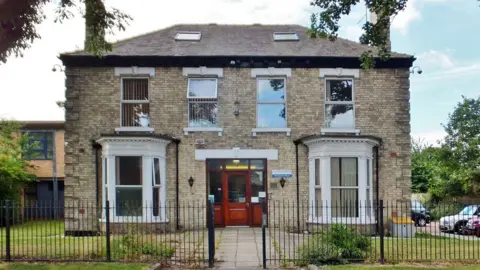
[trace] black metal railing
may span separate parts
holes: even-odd
[[[336,203],[328,202],[301,202],[282,200],[270,200],[268,204],[268,225],[264,234],[266,241],[266,265],[288,266],[300,266],[310,264],[338,264],[344,262],[390,263],[403,262],[450,261],[474,261],[480,259],[480,224],[479,211],[475,206],[461,214],[462,208],[467,207],[454,203],[430,204],[430,209],[414,205],[410,201],[376,202],[344,201]]]
[[[21,204],[3,200],[0,204],[0,259],[6,261],[100,261],[147,262],[152,261],[159,262],[166,266],[202,266],[208,264],[207,211],[205,202],[193,201],[176,204],[168,203],[162,206],[151,203],[125,202],[114,204],[106,201],[103,206],[87,202],[79,202],[56,205],[52,202],[38,202],[27,204]],[[63,217],[48,214],[53,213],[64,213]],[[24,210],[28,204],[28,211]]]

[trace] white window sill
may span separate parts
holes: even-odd
[[[191,132],[217,132],[219,137],[223,135],[223,128],[213,127],[188,127],[183,129],[185,135],[188,135],[190,131]]]
[[[348,133],[358,135],[360,135],[360,129],[348,128],[321,128],[320,131],[321,134],[324,135],[328,133]]]
[[[167,219],[162,220],[161,218],[157,217],[140,217],[136,218],[136,217],[131,218],[117,217],[112,217],[109,222],[110,223],[169,223],[169,220]],[[101,218],[103,219],[99,219],[99,222],[104,223],[106,223],[106,218]]]
[[[118,127],[120,128],[115,128],[115,132],[154,132],[154,128],[150,127]]]
[[[306,222],[310,224],[343,224],[347,225],[351,224],[360,225],[367,225],[376,224],[376,222],[375,218],[371,217],[349,218],[333,218],[313,217],[309,217],[307,221]]]
[[[291,130],[291,128],[253,128],[252,131],[252,136],[257,136],[257,133],[286,133],[287,136],[290,136]]]

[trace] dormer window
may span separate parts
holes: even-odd
[[[299,39],[298,34],[294,32],[277,32],[273,34],[275,42],[276,41],[298,41]]]
[[[199,41],[201,37],[201,32],[178,32],[175,37],[175,40],[180,41]]]

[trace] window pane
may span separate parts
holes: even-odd
[[[216,93],[217,87],[217,79],[212,78],[210,79],[196,79],[190,78],[189,81],[188,88],[189,86],[188,93],[188,97],[193,98],[215,98],[217,97]]]
[[[46,159],[45,152],[43,151],[31,151],[29,157],[31,159],[36,159],[41,160]]]
[[[298,35],[294,32],[280,32],[278,33],[274,33],[274,40],[277,41],[292,41],[299,40],[299,39]]]
[[[189,127],[217,127],[218,106],[217,102],[207,101],[189,101]]]
[[[158,187],[154,187],[153,190],[153,216],[159,216],[160,200],[160,188]]]
[[[200,40],[201,36],[201,33],[199,32],[178,32],[175,37],[176,40],[187,40],[191,41]]]
[[[105,158],[103,159],[104,173],[104,184],[105,186],[108,182],[108,167],[107,158]]]
[[[327,127],[334,128],[354,128],[354,124],[353,105],[345,104],[337,104],[333,105],[329,104],[324,107],[326,108],[325,115],[325,123]]]
[[[221,203],[223,202],[223,198],[222,177],[222,173],[220,172],[211,172],[207,174],[209,178],[208,180],[209,186],[209,195],[213,195],[214,197],[214,202],[217,203]]]
[[[332,210],[331,208],[332,217],[358,217],[358,189],[332,189],[331,195],[332,203]]]
[[[327,80],[327,84],[326,89],[327,93],[326,95],[327,101],[352,101],[352,81],[350,80]]]
[[[263,102],[284,102],[285,98],[285,79],[258,79],[258,101]]]
[[[148,79],[123,79],[123,100],[148,100]]]
[[[135,126],[139,127],[142,126],[143,120],[144,122],[143,118],[150,115],[149,108],[149,103],[122,103],[122,126]]]
[[[136,188],[116,188],[116,216],[142,216],[142,187]]]
[[[341,185],[340,178],[340,158],[331,158],[331,162],[330,160],[331,166],[331,186],[339,186]]]
[[[264,175],[263,171],[252,171],[251,174],[251,197],[259,197],[259,192],[264,192],[265,190],[264,179]]]
[[[320,184],[321,186],[320,177],[320,161],[319,159],[315,159],[315,185],[319,186]]]
[[[207,166],[208,170],[218,170],[222,169],[222,164],[223,164],[222,160],[210,159],[208,160],[207,161]]]
[[[251,160],[250,163],[250,168],[253,169],[264,169],[265,165],[265,161],[263,160]]]
[[[154,158],[153,161],[154,161],[153,181],[154,185],[160,185],[160,167],[159,160],[158,158]]]
[[[285,128],[286,126],[285,104],[258,104],[258,108],[257,110],[258,116],[258,120],[257,127],[262,128]]]
[[[366,176],[367,182],[366,180],[367,184],[366,184],[368,188],[370,185],[370,159],[367,159],[367,178]]]
[[[142,178],[142,157],[136,157],[116,156],[116,185],[142,185],[143,181]]]
[[[371,217],[372,211],[372,207],[370,197],[370,189],[367,189],[366,192],[367,199],[366,203],[366,207],[367,217]]]
[[[230,170],[248,170],[248,160],[245,160],[236,159],[232,160],[227,160],[225,163],[225,169]]]
[[[322,204],[321,190],[320,188],[316,188],[315,191],[315,203],[316,207],[315,211],[315,215],[318,217],[323,215],[322,210],[323,202]]]
[[[357,180],[357,158],[341,158],[341,186],[356,186],[358,185]]]
[[[247,202],[246,199],[246,177],[243,175],[229,175],[228,178],[228,202],[239,202],[243,203]]]

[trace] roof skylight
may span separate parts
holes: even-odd
[[[274,40],[277,41],[298,41],[299,39],[297,33],[293,32],[277,32],[273,34],[274,36]]]
[[[175,37],[175,40],[180,41],[199,41],[201,37],[201,32],[178,32]]]

